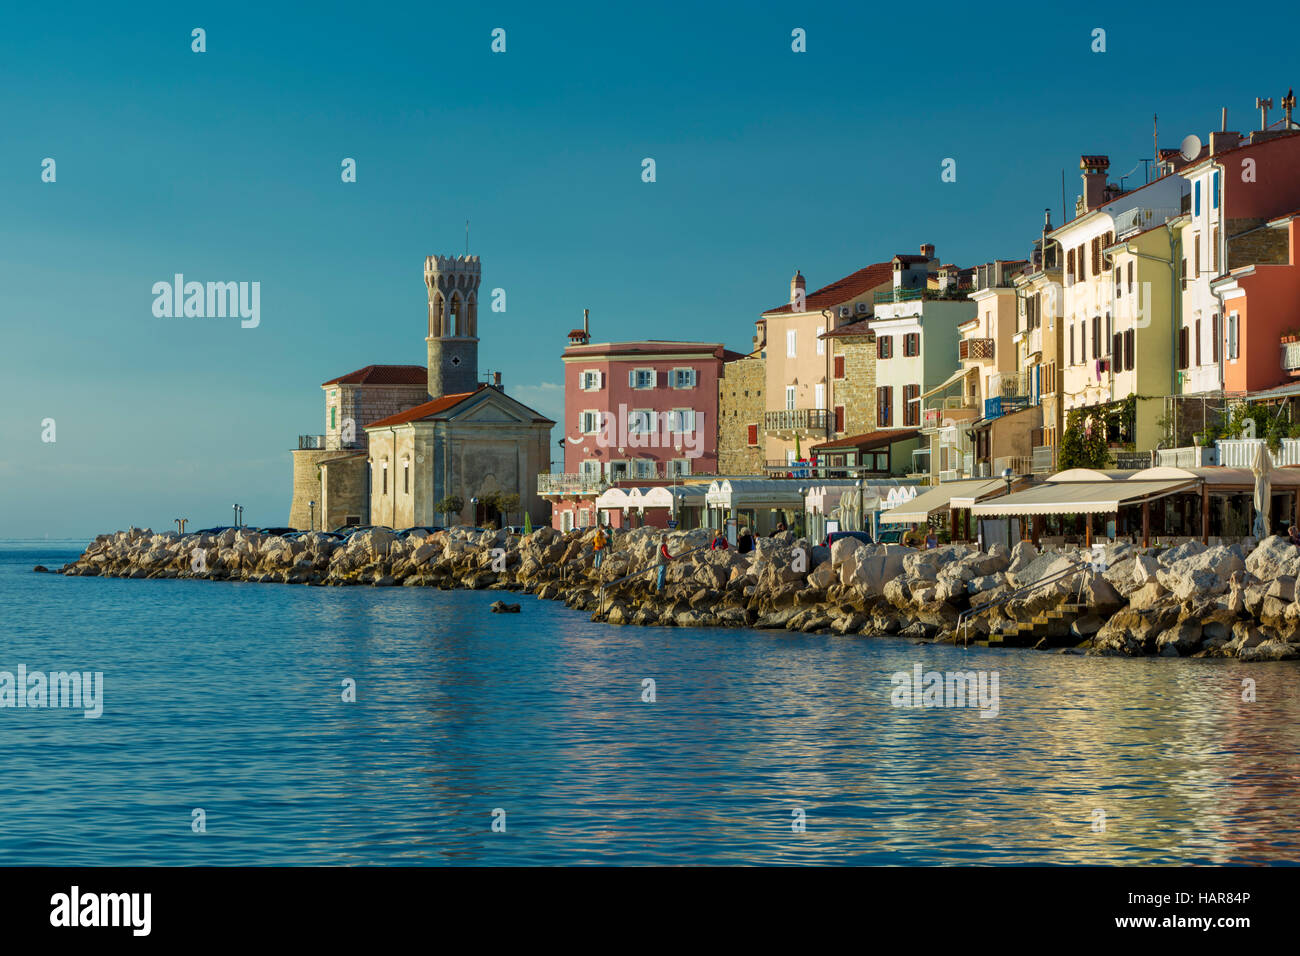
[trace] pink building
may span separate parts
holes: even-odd
[[[539,493],[553,503],[553,527],[562,530],[593,525],[596,519],[595,497],[611,486],[646,486],[679,482],[694,475],[711,475],[717,472],[718,382],[723,362],[741,357],[720,344],[653,340],[613,343],[592,343],[587,328],[572,330],[562,358],[565,366],[564,473],[539,476]],[[617,527],[623,525],[621,512],[604,516]]]

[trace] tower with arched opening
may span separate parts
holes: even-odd
[[[481,270],[479,256],[427,256],[425,266],[425,281],[428,292],[428,389],[432,400],[445,395],[475,391],[478,383],[477,356],[477,309]]]

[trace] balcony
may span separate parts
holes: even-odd
[[[875,304],[897,303],[915,301],[956,300],[966,300],[971,290],[969,286],[958,288],[954,286],[946,290],[941,290],[925,288],[909,289],[898,288],[875,293],[873,297]]]
[[[1284,370],[1294,373],[1300,372],[1300,341],[1281,342],[1281,365]]]
[[[886,478],[891,476],[889,469],[866,465],[829,465],[822,463],[815,465],[808,461],[790,462],[778,460],[768,460],[763,467],[767,477],[778,478],[786,477],[820,479],[855,478]]]
[[[984,418],[989,420],[998,418],[1016,411],[1019,411],[1029,406],[1028,396],[1007,396],[999,395],[985,400],[984,407]]]
[[[776,437],[790,440],[797,435],[801,437],[828,437],[833,420],[831,412],[826,409],[785,409],[787,410],[767,411],[764,415],[764,428],[765,432]]]
[[[995,341],[991,338],[971,338],[961,340],[958,344],[958,356],[960,361],[977,360],[992,360],[995,356]]]
[[[1040,354],[1042,350],[1042,331],[1041,326],[1033,329],[1029,332],[1027,350],[1029,354]]]
[[[563,474],[542,474],[538,476],[538,494],[544,496],[570,496],[599,494],[609,487],[610,482],[597,474],[577,473],[565,473]]]
[[[1032,448],[1031,462],[1032,474],[1049,474],[1056,471],[1056,447],[1051,445],[1039,445]]]
[[[298,450],[322,450],[326,448],[325,439],[325,435],[300,435],[298,439]]]
[[[317,435],[300,435],[298,441],[298,450],[331,450],[335,451],[349,449],[360,449],[364,447],[359,441],[342,442],[339,436]]]
[[[989,396],[997,396],[1014,399],[1029,395],[1029,374],[1024,371],[992,373],[989,378]]]

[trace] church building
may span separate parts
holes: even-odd
[[[293,491],[289,527],[328,530],[347,525],[384,525],[397,528],[454,524],[478,524],[494,519],[521,525],[526,511],[535,526],[549,523],[550,506],[537,495],[537,476],[549,472],[549,435],[554,422],[505,394],[498,372],[490,381],[479,381],[477,317],[481,267],[479,256],[429,256],[425,263],[425,282],[428,294],[427,365],[372,365],[325,382],[325,434],[300,436],[294,459]],[[502,495],[518,495],[519,511],[497,516],[488,502]],[[437,510],[451,496],[463,502],[460,512],[447,515]]]

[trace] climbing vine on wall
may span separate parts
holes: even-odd
[[[1062,470],[1075,467],[1101,469],[1110,465],[1110,444],[1130,442],[1133,438],[1138,396],[1130,394],[1126,399],[1108,404],[1078,408],[1069,411],[1059,450],[1059,466]]]

